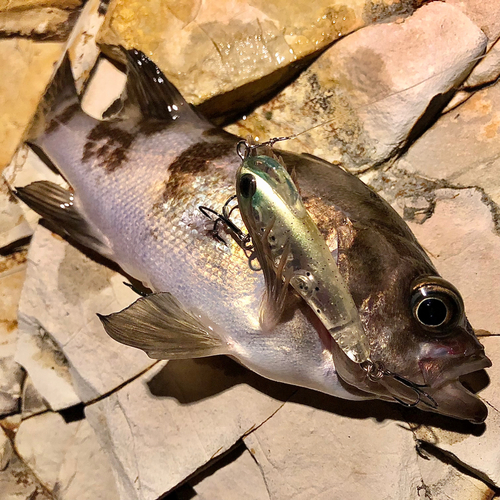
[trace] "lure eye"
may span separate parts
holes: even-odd
[[[251,198],[255,194],[256,190],[256,181],[253,175],[249,174],[245,174],[240,178],[239,188],[241,195],[245,198]]]
[[[415,282],[412,288],[412,292],[411,305],[414,318],[426,329],[438,334],[445,335],[449,333],[451,328],[457,325],[463,317],[464,311],[463,301],[459,293],[451,284],[439,277],[425,277]]]

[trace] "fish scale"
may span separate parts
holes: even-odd
[[[200,205],[220,212],[227,199],[235,193],[235,175],[241,163],[235,148],[240,139],[213,126],[189,106],[151,60],[137,50],[124,51],[129,78],[121,112],[106,123],[86,116],[80,109],[67,65],[62,67],[46,97],[46,128],[35,141],[68,180],[75,193],[43,181],[18,189],[18,196],[72,239],[115,261],[122,269],[156,292],[140,298],[123,311],[100,317],[107,334],[120,342],[143,350],[154,358],[173,359],[227,354],[266,378],[313,389],[349,400],[380,399],[415,404],[420,408],[476,422],[486,419],[487,407],[458,381],[460,376],[491,365],[467,320],[458,291],[442,279],[398,213],[357,178],[319,158],[279,151],[285,165],[295,176],[302,198],[334,256],[356,306],[370,346],[371,358],[404,379],[422,385],[438,406],[430,407],[414,397],[416,392],[393,377],[381,383],[352,361],[338,347],[315,313],[295,293],[289,293],[279,322],[268,329],[258,321],[266,288],[262,272],[250,268],[248,256],[223,228],[224,217],[220,218],[220,234],[228,246],[210,234],[210,222],[199,209]],[[424,323],[417,309],[427,300],[445,303],[448,315],[439,326]]]

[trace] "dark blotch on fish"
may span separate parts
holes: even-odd
[[[215,161],[235,152],[235,142],[224,140],[215,142],[199,142],[194,144],[184,151],[174,160],[169,169],[170,175],[162,195],[163,202],[180,198],[184,191],[184,186],[190,186],[194,177],[209,170],[210,165]]]
[[[87,141],[84,147],[82,158],[82,162],[87,162],[93,158],[97,158],[108,172],[113,172],[117,169],[122,166],[127,159],[127,154],[134,140],[134,134],[128,132],[112,124],[105,122],[101,122],[92,129],[87,137]]]
[[[50,134],[56,131],[60,126],[69,122],[74,115],[80,111],[80,104],[77,102],[70,105],[61,113],[52,119],[47,125],[45,131],[46,134]]]

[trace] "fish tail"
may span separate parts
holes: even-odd
[[[28,133],[27,141],[36,144],[41,137],[55,128],[57,123],[59,122],[58,117],[62,116],[66,113],[73,112],[80,108],[80,100],[77,92],[69,58],[68,53],[66,53],[56,70],[55,74],[39,105],[30,129]]]

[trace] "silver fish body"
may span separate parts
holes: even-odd
[[[208,220],[199,209],[201,205],[218,211],[235,191],[235,174],[241,162],[235,151],[239,139],[212,126],[194,112],[148,58],[137,51],[128,51],[127,97],[121,117],[104,123],[82,113],[73,89],[62,75],[54,86],[58,94],[36,143],[61,171],[74,190],[68,194],[44,183],[19,190],[19,196],[73,238],[117,262],[127,272],[158,294],[140,299],[124,311],[102,319],[107,333],[121,342],[143,349],[153,357],[168,359],[227,354],[266,378],[309,388],[346,399],[392,399],[395,394],[406,403],[415,400],[412,391],[395,383],[392,388],[367,378],[365,372],[341,351],[314,312],[297,295],[290,298],[280,322],[270,331],[262,329],[259,319],[265,285],[263,274],[250,268],[244,250],[229,237],[215,239]],[[418,383],[425,384],[438,405],[436,412],[481,423],[487,416],[486,406],[458,382],[459,376],[491,365],[460,308],[444,331],[420,324],[414,310],[415,282],[425,279],[432,284],[437,272],[410,231],[393,209],[355,177],[318,158],[282,152],[286,165],[296,172],[304,203],[326,241],[336,241],[338,266],[361,317],[373,358],[381,361],[388,369]],[[350,377],[339,378],[336,366]],[[447,295],[446,284],[437,292]]]

